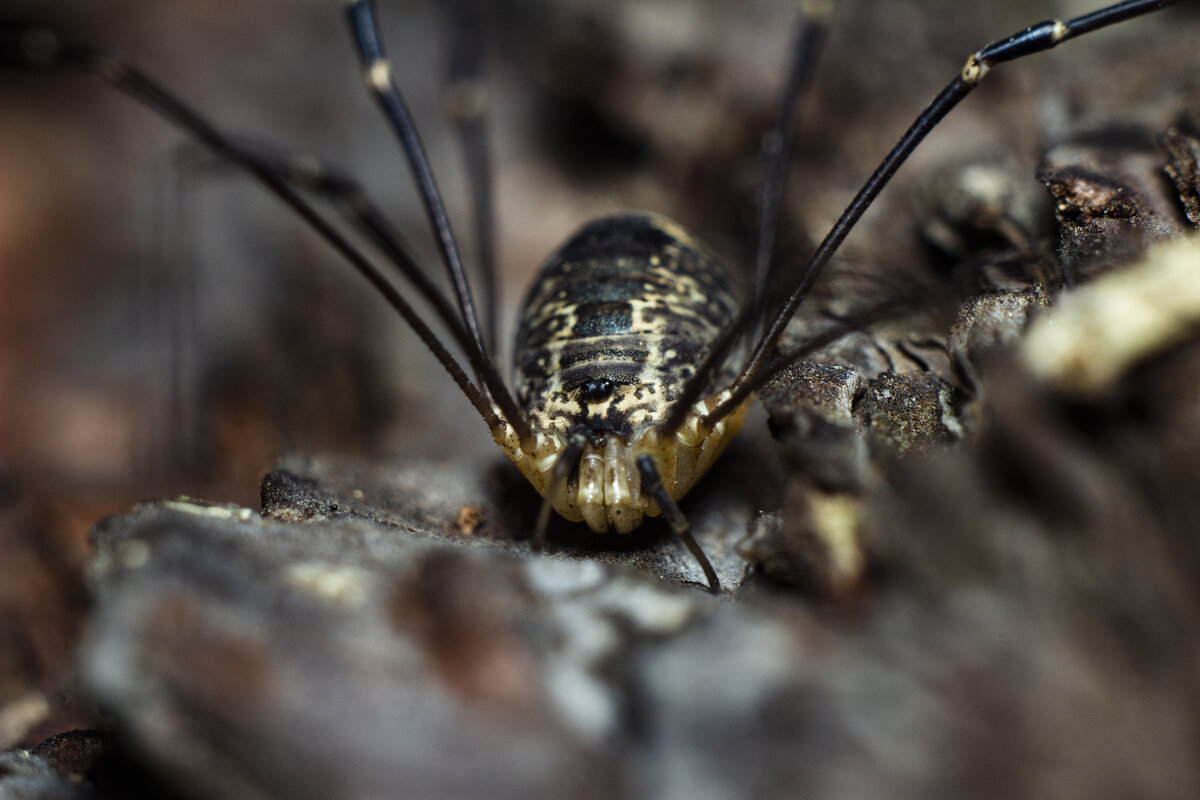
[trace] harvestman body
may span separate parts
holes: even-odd
[[[393,82],[370,0],[349,0],[347,13],[367,84],[401,142],[430,219],[456,298],[453,307],[418,267],[409,249],[355,181],[310,158],[280,159],[231,138],[146,75],[98,47],[64,39],[43,27],[0,25],[0,66],[84,69],[95,72],[249,172],[305,220],[382,294],[430,349],[483,418],[498,445],[545,498],[533,542],[540,547],[551,509],[598,532],[630,532],[648,515],[662,514],[702,567],[711,590],[718,591],[718,579],[676,503],[715,460],[737,430],[754,391],[818,342],[775,356],[775,348],[787,324],[826,263],[870,204],[923,138],[980,82],[993,65],[1052,48],[1065,40],[1187,0],[1129,0],[1071,20],[1043,22],[972,53],[962,70],[915,121],[853,200],[802,271],[772,277],[769,262],[794,105],[807,79],[830,4],[812,1],[798,31],[767,164],[754,300],[739,311],[727,275],[710,251],[674,222],[649,214],[614,215],[587,224],[551,257],[532,287],[522,312],[515,353],[515,398],[498,374],[476,314],[473,297],[431,172],[406,105]],[[332,200],[346,221],[371,239],[429,305],[466,356],[473,380],[388,278],[301,194],[312,192]],[[458,121],[474,186],[488,306],[492,305],[486,149],[481,115],[471,114]],[[763,331],[743,364],[730,364],[734,345],[761,324]],[[763,291],[769,282],[782,287],[783,302],[771,308]],[[469,65],[464,74],[468,82],[477,79]]]
[[[676,435],[664,436],[656,429],[717,336],[734,320],[738,306],[728,277],[714,255],[679,226],[664,218],[639,213],[604,217],[587,224],[554,254],[534,283],[524,305],[515,347],[516,396],[538,439],[533,459],[519,448],[503,445],[512,460],[564,518],[586,522],[593,531],[627,533],[659,510],[649,494],[642,491],[639,458],[649,456],[665,490],[672,498],[681,497],[713,462],[740,425],[747,402],[706,431],[701,421],[720,398],[713,398],[689,413]],[[582,443],[575,482],[555,481],[552,469],[573,441]]]

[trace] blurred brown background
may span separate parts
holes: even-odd
[[[60,587],[74,584],[89,524],[148,496],[184,494],[257,507],[258,480],[280,451],[335,451],[404,458],[497,458],[484,428],[438,367],[364,283],[259,188],[198,152],[183,135],[90,76],[4,72],[0,74],[0,457],[6,535],[28,563],[54,563],[35,603],[61,603],[65,617],[83,600]],[[760,137],[769,120],[795,7],[785,0],[529,1],[487,3],[505,360],[513,315],[532,271],[574,227],[601,212],[636,206],[675,216],[738,266],[752,257]],[[359,176],[431,265],[436,258],[398,150],[362,89],[338,3],[309,0],[4,2],[0,16],[49,22],[126,54],[226,128],[317,152]],[[863,0],[839,3],[832,36],[803,115],[779,251],[785,264],[804,255],[904,128],[977,46],[1043,18],[1081,14],[1099,3],[1076,0]],[[998,151],[1030,182],[1044,144],[1085,120],[1117,117],[1159,129],[1195,96],[1199,14],[1187,7],[1074,42],[1058,51],[1002,68],[925,144],[848,244],[842,261],[878,265],[922,257],[913,233],[926,211],[931,177],[949,161]],[[420,124],[461,242],[470,253],[467,193],[456,147],[441,111],[449,24],[441,2],[384,2],[380,7],[397,76]],[[67,652],[71,636],[46,633],[35,673]]]

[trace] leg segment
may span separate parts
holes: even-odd
[[[708,387],[709,377],[723,364],[730,349],[736,342],[756,328],[765,309],[766,297],[772,278],[772,261],[782,195],[785,184],[798,104],[810,83],[819,52],[824,42],[833,9],[833,0],[805,0],[801,5],[800,14],[791,43],[788,68],[773,125],[764,138],[763,150],[765,163],[761,200],[759,235],[756,247],[754,291],[752,302],[742,310],[737,320],[721,334],[686,386],[676,404],[660,426],[663,435],[671,435],[679,428],[690,408],[697,402]]]
[[[790,51],[789,66],[774,125],[764,139],[765,173],[761,196],[761,216],[755,263],[754,306],[756,313],[761,313],[766,291],[770,283],[772,260],[780,208],[794,132],[797,108],[810,83],[816,61],[825,38],[834,0],[811,0],[801,5],[801,17],[796,27]]]
[[[454,3],[454,25],[447,104],[463,153],[471,192],[483,308],[482,326],[485,346],[493,353],[498,353],[498,337],[494,195],[487,119],[488,93],[483,76],[484,46],[483,27],[486,23],[489,5],[481,0],[460,0]]]
[[[494,400],[517,433],[523,447],[531,452],[536,445],[533,434],[487,353],[482,339],[470,289],[444,206],[414,122],[401,93],[393,81],[377,22],[374,5],[370,0],[350,0],[347,10],[347,18],[363,67],[366,84],[400,141],[427,213],[458,301],[463,321],[471,335],[477,357],[472,364]]]
[[[434,284],[401,234],[388,221],[358,180],[326,160],[312,153],[291,151],[273,143],[226,134],[228,141],[238,149],[247,162],[254,162],[296,188],[310,192],[331,202],[344,217],[386,255],[393,264],[431,306],[438,317],[466,352],[471,346],[468,334],[459,317],[441,290]]]
[[[405,100],[393,81],[373,5],[369,0],[352,0],[347,9],[348,20],[362,63],[367,86],[399,139],[424,205],[456,293],[463,321],[481,350],[485,351],[470,289],[445,209],[423,146]]]
[[[641,477],[641,491],[651,496],[658,505],[673,533],[678,536],[704,572],[711,593],[718,594],[720,590],[718,577],[711,563],[691,532],[690,525],[674,500],[665,489],[653,459],[650,455],[640,455],[636,461]]]

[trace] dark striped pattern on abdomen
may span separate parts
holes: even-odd
[[[629,434],[646,422],[660,418],[721,330],[732,320],[738,308],[727,273],[712,253],[687,232],[666,218],[643,214],[620,214],[595,220],[578,231],[551,257],[530,290],[521,317],[514,358],[517,395],[536,429],[564,431],[585,420],[597,429]],[[581,397],[581,386],[607,380],[615,389],[612,396],[590,402]]]

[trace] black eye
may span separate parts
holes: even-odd
[[[605,379],[592,379],[584,382],[579,389],[579,399],[584,402],[589,403],[594,403],[602,401],[610,397],[613,392],[615,387],[612,381]]]

